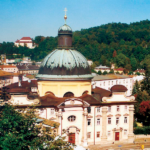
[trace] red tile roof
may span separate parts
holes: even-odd
[[[121,85],[115,85],[111,87],[111,91],[114,92],[126,92],[127,90],[127,88],[125,86]]]
[[[125,69],[123,68],[118,68],[113,70],[119,71],[123,71]]]
[[[6,68],[18,68],[16,66],[12,65],[0,65],[0,68],[3,68],[1,69]]]
[[[19,40],[33,40],[29,37],[23,37]]]

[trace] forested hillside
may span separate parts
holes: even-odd
[[[143,68],[143,62],[149,60],[144,58],[150,54],[150,20],[145,20],[143,21],[128,24],[122,23],[111,23],[104,25],[87,29],[81,29],[81,31],[75,31],[73,34],[73,46],[84,55],[88,59],[95,61],[95,65],[99,65],[100,63],[104,65],[110,65],[110,63],[116,63],[117,67],[124,67],[128,70],[135,70],[138,68]],[[57,47],[57,37],[50,37],[36,36],[34,40],[38,46],[34,49],[29,49],[25,47],[21,47],[19,48],[13,47],[13,43],[1,43],[0,48],[0,53],[12,54],[13,53],[21,54],[26,56],[30,56],[34,60],[40,60],[44,58],[47,54]]]

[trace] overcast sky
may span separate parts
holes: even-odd
[[[59,27],[64,24],[64,10],[65,6],[68,9],[67,14],[68,18],[67,20],[67,24],[72,27],[73,31],[79,30],[96,26],[99,26],[103,24],[115,22],[127,23],[139,21],[149,19],[150,21],[150,0],[0,0],[0,42],[6,41],[13,42],[25,36],[28,36],[32,38],[39,35],[46,36],[56,36],[58,31]]]

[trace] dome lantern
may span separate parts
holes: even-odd
[[[67,9],[65,7],[65,14],[64,18],[65,20],[65,24],[59,28],[58,33],[58,49],[62,49],[67,48],[65,49],[69,48],[72,48],[72,31],[71,27],[66,24],[67,15],[66,14]]]

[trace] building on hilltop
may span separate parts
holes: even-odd
[[[31,38],[29,37],[23,37],[19,40],[15,41],[15,46],[19,47],[20,46],[25,46],[31,49],[35,48],[34,44]]]
[[[110,72],[111,68],[109,67],[100,65],[100,66],[94,68],[95,71],[97,72],[101,71],[103,73],[105,70],[108,74]]]
[[[40,117],[48,119],[59,123],[58,135],[63,135],[67,138],[65,140],[76,145],[81,145],[85,147],[91,144],[100,144],[116,142],[133,142],[134,138],[133,130],[134,110],[134,106],[135,100],[134,96],[127,97],[126,94],[127,88],[122,85],[115,85],[111,87],[110,91],[97,87],[94,89],[91,88],[92,79],[93,77],[91,73],[90,68],[86,59],[79,51],[75,50],[72,46],[72,29],[66,23],[58,29],[58,47],[46,56],[43,60],[40,67],[38,74],[36,75],[37,81],[37,90],[38,96],[33,94],[31,96],[30,93],[25,87],[20,89],[21,84],[18,83],[19,87],[16,88],[16,97],[24,91],[29,98],[23,99],[20,98],[16,99],[20,105],[16,104],[18,108],[24,108],[35,105],[40,112]],[[21,92],[17,95],[17,90]],[[65,21],[68,17],[65,15]],[[11,97],[10,101],[14,100]]]

